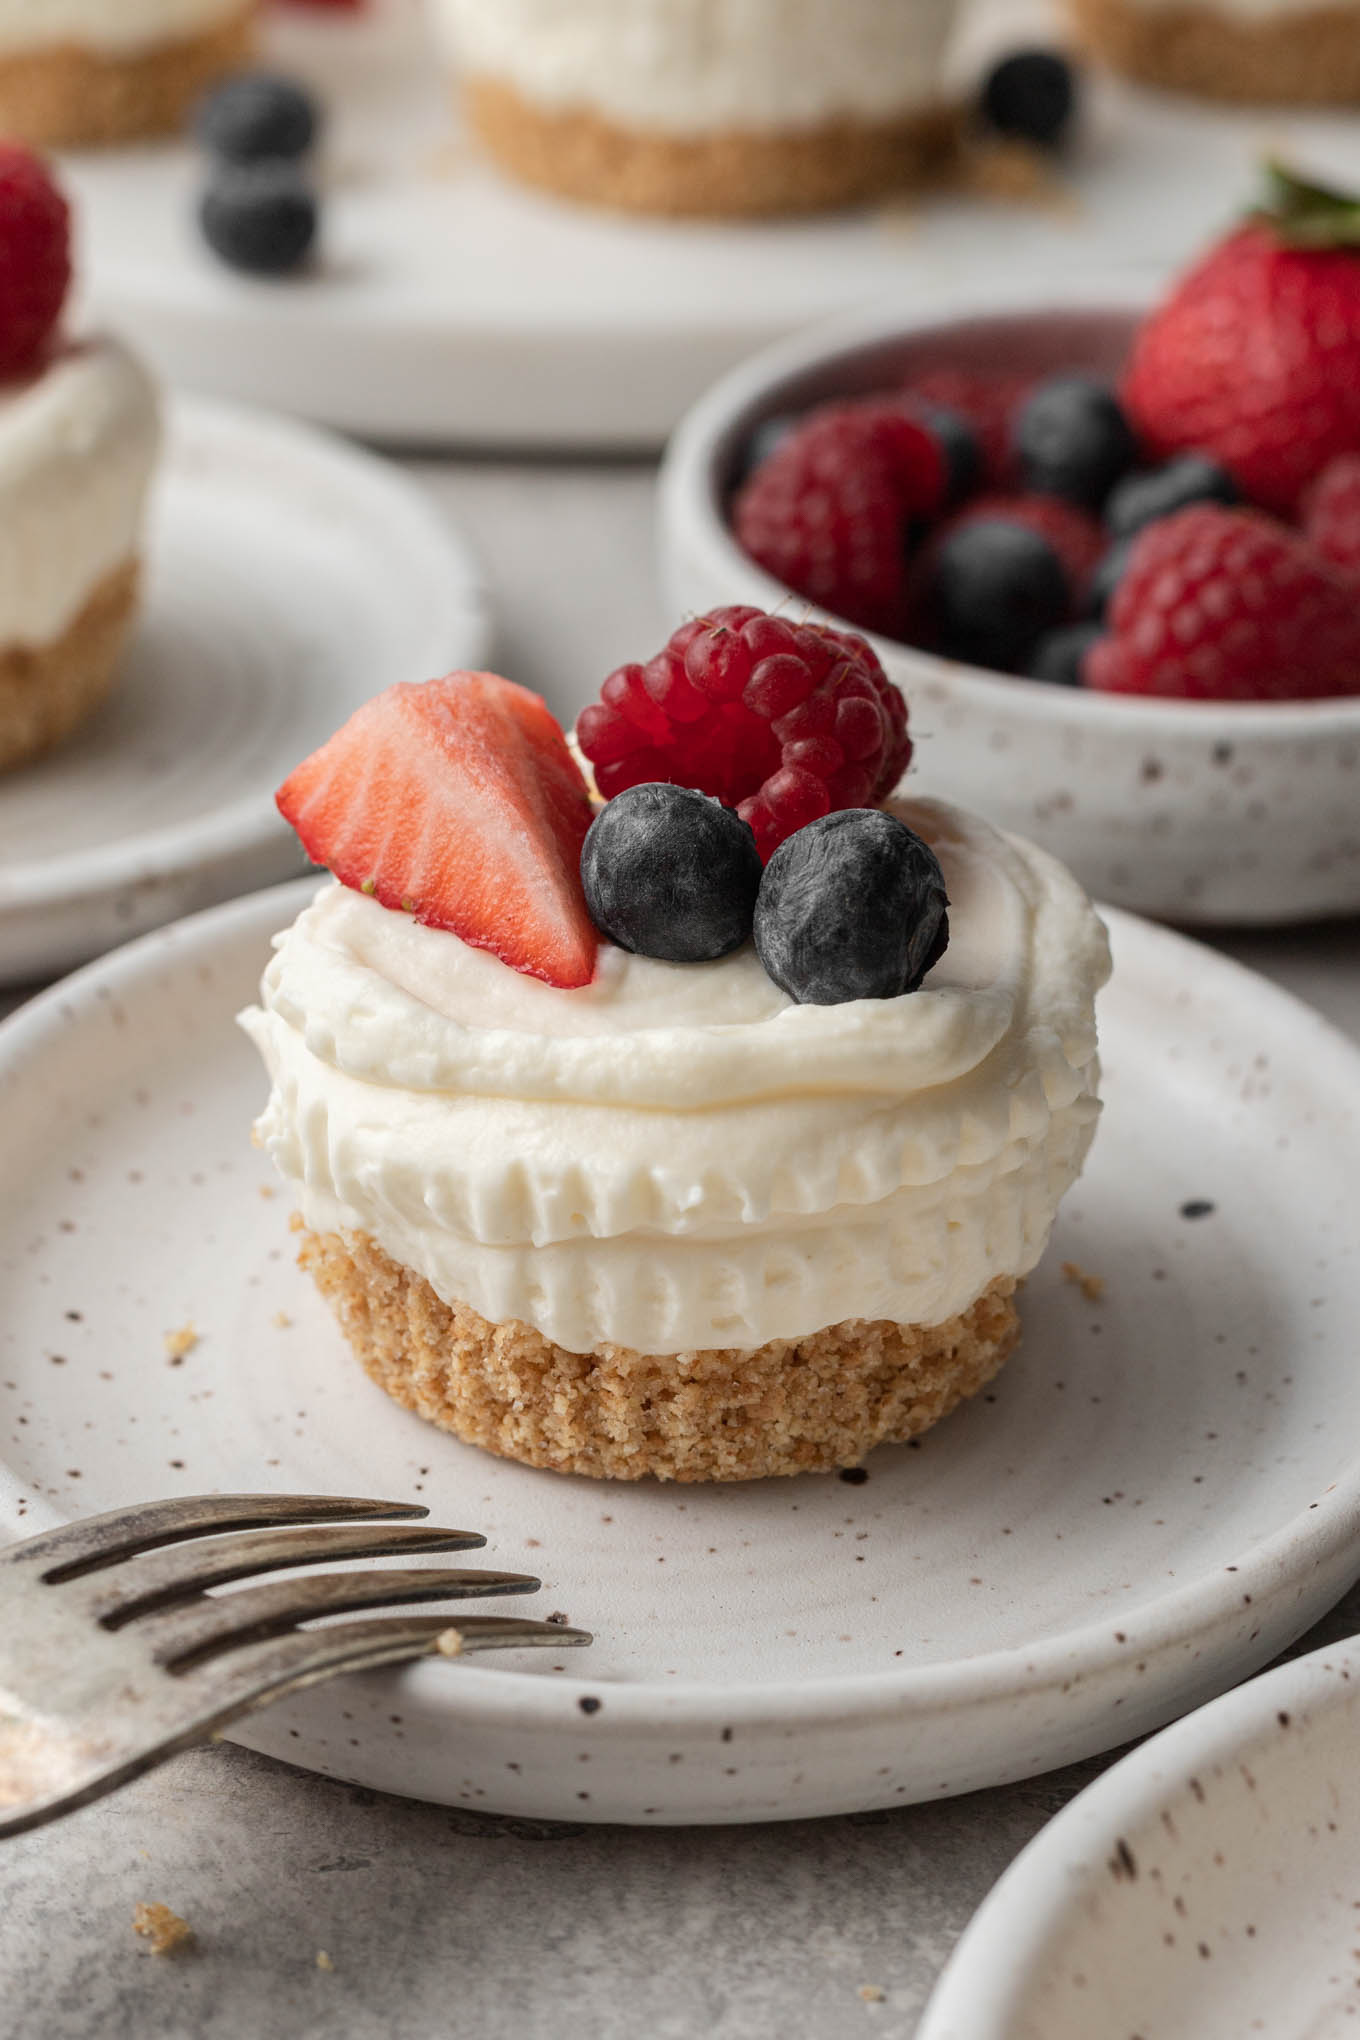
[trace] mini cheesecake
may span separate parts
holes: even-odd
[[[696,0],[430,0],[435,23],[458,73],[466,117],[498,162],[517,177],[565,196],[643,212],[707,215],[769,214],[837,206],[931,178],[952,155],[958,122],[946,100],[941,70],[956,0]]]
[[[38,372],[21,381],[0,384],[0,769],[18,765],[64,738],[103,699],[111,683],[137,607],[141,517],[160,438],[154,385],[136,359],[115,340],[97,337],[59,347]]]
[[[1118,70],[1149,84],[1226,100],[1261,103],[1352,104],[1360,101],[1360,0],[1070,0],[1075,16],[1089,46]]]
[[[0,134],[45,147],[112,144],[179,130],[202,91],[250,57],[257,0],[0,0]]]
[[[1099,1113],[1094,997],[1109,971],[1106,933],[1078,884],[1048,855],[946,804],[893,797],[885,807],[935,853],[949,893],[948,943],[915,992],[799,1005],[768,976],[752,941],[712,962],[672,964],[605,942],[565,986],[495,955],[497,901],[517,941],[526,925],[523,821],[487,834],[499,769],[483,746],[460,833],[457,800],[435,804],[433,746],[412,743],[378,702],[334,758],[319,752],[279,796],[315,856],[317,815],[343,866],[366,807],[374,825],[346,883],[328,883],[277,943],[257,1005],[241,1016],[271,1078],[255,1137],[295,1195],[304,1260],[366,1372],[395,1400],[471,1444],[540,1468],[618,1480],[723,1481],[831,1470],[925,1430],[992,1378],[1018,1340],[1017,1288],[1045,1251],[1060,1200],[1080,1172]],[[475,888],[475,941],[422,922],[392,880],[391,846],[413,865],[439,857],[458,888]],[[551,793],[517,800],[514,811],[562,832],[556,898],[579,851],[584,787],[556,768]],[[449,712],[447,744],[465,743],[466,716]],[[388,875],[354,882],[372,857]]]

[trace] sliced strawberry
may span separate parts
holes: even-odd
[[[583,987],[593,975],[599,938],[587,910],[579,872],[581,847],[593,814],[586,786],[558,725],[542,700],[524,688],[489,673],[457,672],[426,684],[397,684],[371,700],[290,775],[275,798],[314,862],[328,867],[340,882],[496,955],[513,968],[562,988]]]

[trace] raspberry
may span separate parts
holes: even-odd
[[[915,517],[933,514],[943,502],[948,483],[941,445],[924,424],[908,416],[898,401],[873,398],[826,405],[812,412],[781,442],[740,490],[732,510],[735,533],[746,552],[785,586],[850,622],[889,634],[900,631],[904,611],[910,524]]]
[[[0,143],[0,377],[13,377],[35,367],[58,320],[70,282],[69,210],[42,159],[17,144]]]
[[[987,374],[978,371],[943,367],[911,376],[901,393],[909,401],[958,413],[971,424],[977,436],[983,459],[982,485],[1000,489],[1013,479],[1011,432],[1012,418],[1033,386],[1033,379],[1013,373]]]
[[[1360,693],[1360,606],[1342,574],[1319,558],[1302,535],[1258,513],[1198,504],[1146,527],[1133,543],[1129,563],[1110,607],[1110,635],[1089,652],[1084,666],[1086,685],[1103,691],[1196,700],[1297,700]]]
[[[582,711],[576,733],[604,798],[653,780],[694,788],[733,806],[754,831],[763,859],[799,828],[831,811],[875,805],[894,788],[912,756],[905,701],[864,639],[817,624],[797,625],[750,607],[733,605],[684,624],[652,661],[618,668],[604,683],[600,702]]]
[[[1304,499],[1304,529],[1313,549],[1351,580],[1360,579],[1360,454],[1345,454],[1329,462]]]

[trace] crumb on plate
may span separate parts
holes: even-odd
[[[1097,1302],[1102,1299],[1106,1286],[1104,1277],[1087,1271],[1074,1261],[1064,1261],[1061,1265],[1061,1272],[1065,1280],[1077,1287],[1088,1301]]]
[[[150,1952],[155,1955],[168,1954],[192,1942],[194,1935],[191,1926],[167,1906],[158,1902],[140,1902],[134,1907],[133,1932],[150,1943]]]
[[[192,1322],[186,1322],[182,1327],[166,1334],[164,1338],[165,1350],[171,1364],[177,1364],[193,1351],[200,1341],[200,1335]]]
[[[461,1656],[463,1649],[463,1639],[459,1630],[455,1627],[450,1627],[439,1634],[436,1640],[435,1648],[440,1655],[451,1658]]]

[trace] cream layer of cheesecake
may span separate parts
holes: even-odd
[[[437,1291],[495,1321],[516,1319],[575,1352],[610,1343],[652,1353],[763,1345],[859,1317],[933,1326],[969,1306],[999,1276],[1024,1276],[1043,1252],[1060,1199],[1080,1170],[1098,1113],[1094,994],[1109,972],[1105,931],[1075,880],[1047,854],[940,803],[897,801],[896,811],[936,846],[950,891],[951,944],[921,990],[894,1000],[799,1007],[766,977],[752,946],[710,965],[671,966],[605,945],[593,984],[561,992],[333,883],[278,940],[257,1006],[241,1016],[273,1079],[257,1132],[314,1232],[364,1234]]]

